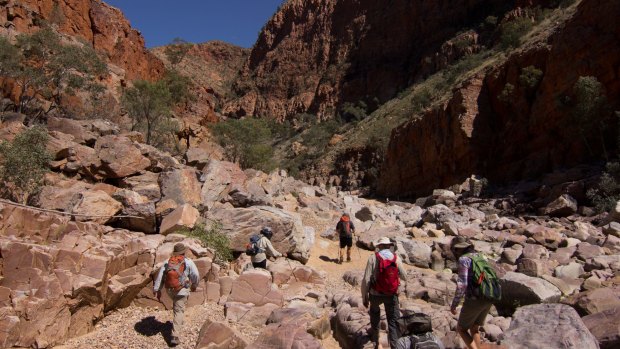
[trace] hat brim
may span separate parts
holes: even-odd
[[[458,243],[454,245],[454,248],[467,248],[473,246],[472,244],[468,243]]]

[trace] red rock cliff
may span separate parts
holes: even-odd
[[[573,16],[564,26],[541,42],[530,45],[510,56],[506,62],[465,83],[442,108],[429,112],[420,119],[409,122],[393,131],[378,186],[379,194],[389,196],[411,196],[427,194],[430,190],[458,183],[473,173],[488,177],[493,183],[531,178],[562,167],[591,161],[603,154],[601,143],[592,141],[595,157],[587,151],[570,116],[570,106],[563,106],[560,99],[570,95],[579,76],[595,76],[603,85],[612,110],[617,110],[620,93],[620,48],[618,41],[620,30],[616,20],[620,14],[620,1],[589,0],[581,3]],[[534,90],[529,90],[519,83],[522,68],[533,66],[543,71],[542,80]],[[516,88],[509,102],[497,99],[508,82]],[[606,139],[613,143],[616,120],[610,120]]]
[[[133,29],[121,11],[98,0],[1,0],[0,5],[0,26],[20,32],[30,33],[39,29],[42,19],[57,26],[60,32],[75,37],[80,37],[93,44],[94,48],[108,57],[109,61],[125,70],[125,78],[129,80],[140,79],[151,79],[159,77],[163,73],[164,67],[160,60],[146,50],[143,38],[139,31]]]
[[[291,0],[286,3],[265,26],[246,63],[235,89],[242,97],[227,105],[224,112],[233,116],[258,115],[284,119],[303,112],[317,113],[321,118],[330,118],[342,102],[355,102],[363,100],[373,108],[377,103],[386,101],[411,83],[422,58],[425,54],[435,51],[446,40],[467,24],[477,23],[505,2],[497,0],[450,1],[418,1],[398,0],[386,2],[373,0]]]

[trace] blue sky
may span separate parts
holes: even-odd
[[[251,47],[256,40],[260,29],[271,17],[283,0],[127,0],[102,0],[107,3],[122,10],[133,27],[141,31],[145,39],[147,47],[153,47],[167,44],[177,37],[196,43],[214,40],[219,40],[245,47]]]

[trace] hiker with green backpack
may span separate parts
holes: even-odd
[[[458,261],[458,270],[457,289],[451,307],[452,314],[456,315],[458,306],[463,298],[465,299],[459,317],[457,325],[457,331],[469,349],[481,349],[481,341],[479,327],[483,325],[492,305],[501,298],[501,291],[496,273],[483,256],[475,252],[473,244],[467,237],[458,236],[452,240],[452,250]]]

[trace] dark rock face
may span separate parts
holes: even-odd
[[[571,107],[558,102],[562,96],[570,96],[573,92],[573,86],[580,76],[594,76],[603,84],[608,100],[616,104],[620,93],[620,81],[617,77],[616,67],[620,64],[620,48],[614,42],[620,33],[620,29],[615,23],[615,14],[620,14],[620,3],[604,1],[588,1],[580,4],[576,12],[564,27],[549,36],[546,42],[531,45],[509,57],[505,63],[473,78],[464,84],[443,107],[426,113],[422,118],[408,122],[393,131],[385,162],[378,183],[378,193],[387,196],[407,196],[424,195],[434,188],[441,188],[460,183],[472,173],[481,174],[496,183],[535,177],[563,166],[572,166],[592,159],[583,142],[577,141],[579,132],[571,121]],[[522,68],[533,66],[544,73],[534,92],[519,83]],[[498,97],[508,82],[516,87],[510,102],[500,101]],[[594,154],[602,154],[601,142],[590,141]],[[607,134],[606,139],[613,139],[612,134]]]
[[[224,110],[226,114],[239,116],[250,115],[267,115],[282,120],[299,113],[310,112],[315,113],[321,118],[330,118],[342,103],[364,101],[373,105],[390,99],[399,91],[408,86],[419,72],[422,60],[425,55],[438,50],[443,43],[465,25],[479,22],[504,3],[500,0],[482,0],[450,2],[414,2],[403,0],[391,1],[388,7],[385,3],[369,0],[356,1],[296,0],[287,2],[265,26],[246,63],[235,89],[241,97],[227,105]]]

